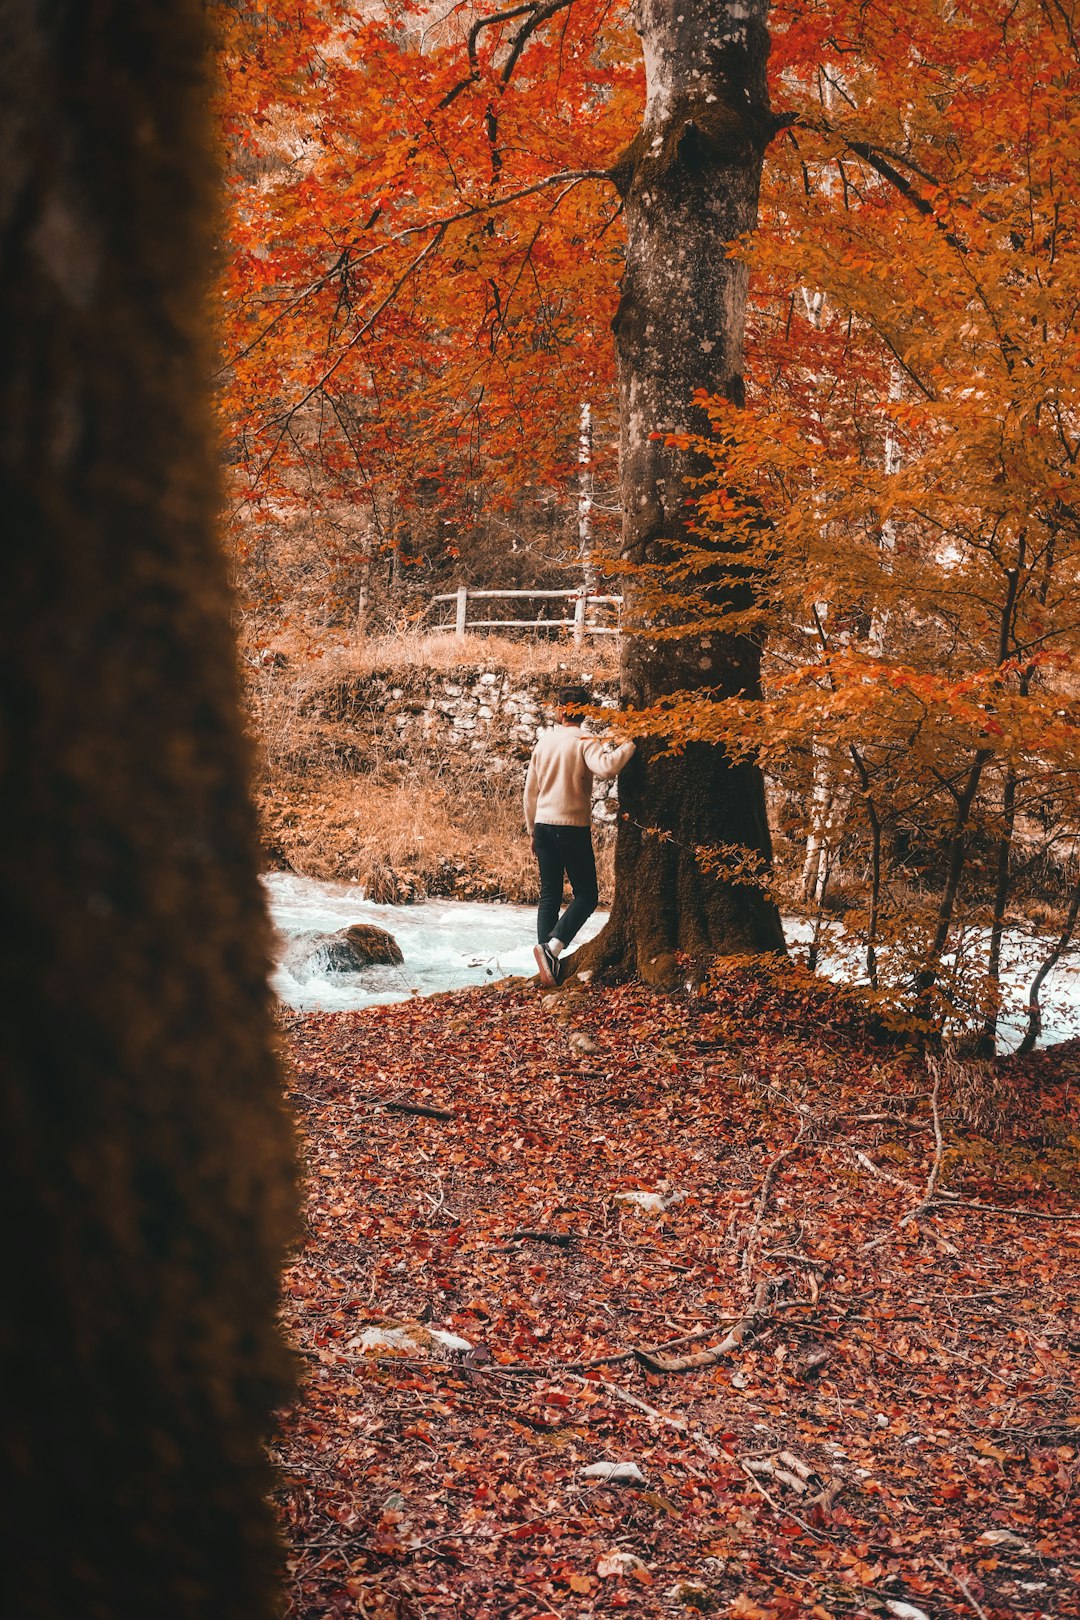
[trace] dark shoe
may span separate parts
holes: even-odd
[[[555,956],[545,944],[537,944],[534,948],[534,957],[538,966],[541,983],[548,988],[554,988],[558,986],[561,975],[559,958]]]

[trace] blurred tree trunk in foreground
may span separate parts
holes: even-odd
[[[264,1442],[270,1410],[289,1391],[290,1365],[274,1324],[280,1265],[295,1222],[292,1140],[281,1102],[266,981],[270,936],[259,886],[224,575],[213,536],[217,491],[205,400],[204,285],[210,254],[214,177],[204,133],[203,6],[192,0],[137,6],[106,0],[75,6],[12,0],[0,29],[0,342],[4,351],[0,491],[8,544],[0,606],[0,1176],[8,1250],[0,1359],[4,1612],[14,1620],[257,1620],[276,1611],[277,1557]]]

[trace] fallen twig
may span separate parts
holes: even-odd
[[[929,1061],[933,1075],[933,1085],[931,1095],[931,1104],[935,1141],[935,1153],[923,1198],[923,1205],[930,1203],[934,1198],[941,1169],[944,1150],[944,1144],[939,1107],[941,1076],[940,1068],[935,1059],[930,1057]]]
[[[789,1450],[785,1449],[777,1452],[745,1455],[736,1459],[741,1469],[751,1476],[764,1475],[779,1482],[804,1499],[806,1508],[819,1507],[828,1512],[844,1488],[844,1480],[832,1475],[823,1475]],[[815,1493],[807,1498],[807,1492],[812,1489]]]
[[[749,1315],[713,1324],[653,1346],[628,1348],[585,1360],[570,1362],[550,1362],[542,1364],[502,1363],[480,1369],[514,1377],[537,1377],[574,1375],[639,1359],[642,1355],[659,1358],[672,1350],[713,1337],[725,1328],[734,1329],[749,1321]],[[775,1311],[813,1307],[812,1302],[805,1300],[775,1301],[761,1313],[750,1312],[760,1320],[772,1316]],[[768,1282],[774,1291],[789,1280],[785,1274]],[[813,1332],[831,1334],[831,1330],[815,1325]],[[402,1364],[402,1357],[387,1358]]]
[[[950,1198],[946,1199],[940,1197],[931,1201],[934,1212],[946,1212],[957,1209],[969,1209],[988,1214],[1012,1216],[1062,1222],[1080,1222],[1080,1212],[1074,1215],[1013,1206],[1000,1206],[967,1200]]]
[[[946,1578],[952,1580],[977,1616],[979,1620],[988,1620],[987,1613],[974,1596],[965,1581],[936,1556],[931,1554],[930,1560]]]
[[[807,1484],[800,1478],[789,1470],[778,1466],[772,1459],[764,1458],[746,1462],[745,1470],[755,1475],[762,1474],[775,1479],[785,1484],[800,1496],[806,1496]]]
[[[509,1241],[530,1240],[546,1243],[562,1247],[568,1247],[579,1238],[579,1234],[571,1232],[559,1232],[541,1229],[518,1229],[509,1234]]]
[[[912,1192],[916,1190],[910,1182],[882,1168],[865,1153],[858,1149],[851,1149],[852,1157],[860,1166],[874,1175],[908,1192]]]
[[[716,1364],[741,1345],[760,1319],[771,1314],[767,1308],[770,1299],[788,1279],[783,1276],[775,1279],[764,1279],[758,1284],[752,1309],[734,1324],[720,1344],[705,1351],[682,1357],[672,1357],[635,1347],[631,1351],[634,1360],[647,1371],[659,1374],[670,1374],[700,1370]]]
[[[406,1114],[453,1122],[457,1116],[452,1111],[424,1104],[418,1104],[395,1100],[383,1100],[382,1105],[386,1110]]]
[[[826,1533],[816,1530],[801,1517],[789,1508],[782,1505],[771,1495],[744,1463],[739,1462],[738,1466],[753,1486],[779,1516],[789,1518],[815,1539],[821,1541],[830,1541],[834,1539]]]
[[[935,1205],[945,1208],[940,1198],[935,1196],[944,1153],[944,1141],[941,1123],[939,1105],[941,1074],[940,1068],[933,1058],[928,1057],[927,1061],[933,1075],[933,1085],[930,1099],[935,1141],[935,1150],[925,1189],[919,1201],[898,1222],[897,1231],[902,1230]],[[894,1233],[889,1231],[862,1245],[858,1253],[863,1254],[870,1252],[891,1240]],[[948,1208],[953,1204],[950,1198]]]
[[[749,1227],[741,1240],[742,1254],[741,1268],[744,1279],[749,1280],[753,1267],[753,1249],[758,1236],[773,1183],[781,1165],[796,1153],[801,1143],[810,1119],[809,1110],[805,1111],[785,1098],[787,1105],[798,1109],[800,1122],[798,1131],[793,1141],[774,1158],[767,1168],[760,1187],[753,1218]]]
[[[790,1451],[785,1449],[777,1453],[777,1461],[797,1475],[806,1485],[821,1480],[820,1474]]]
[[[719,1322],[707,1327],[684,1334],[658,1345],[649,1347],[649,1354],[659,1354],[712,1337],[723,1328],[732,1326],[732,1322]],[[568,1363],[558,1369],[559,1371],[582,1372],[605,1366],[631,1361],[635,1358],[635,1349],[628,1348],[582,1361]],[[544,1368],[536,1371],[547,1371],[552,1369]]]
[[[572,1375],[576,1382],[589,1389],[598,1388],[653,1420],[674,1428],[682,1432],[687,1431],[688,1425],[684,1418],[663,1413],[631,1393],[622,1389],[616,1385],[603,1380],[590,1380],[577,1375]]]
[[[764,1258],[785,1260],[793,1264],[814,1270],[823,1274],[829,1263],[789,1249],[774,1249],[765,1252]]]

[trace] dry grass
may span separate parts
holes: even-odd
[[[531,905],[537,897],[536,867],[524,829],[517,773],[503,782],[477,771],[449,775],[422,764],[407,777],[346,775],[331,771],[269,782],[260,796],[266,846],[271,863],[327,880],[356,881],[370,898],[380,902],[403,902],[433,896],[503,899]],[[599,828],[596,839],[602,896],[611,896],[613,834]]]
[[[977,1059],[947,1045],[935,1060],[942,1084],[942,1095],[948,1109],[967,1131],[993,1138],[1000,1137],[1008,1120],[1010,1099],[1008,1089],[999,1064]]]
[[[332,655],[325,661],[324,672],[336,676],[347,673],[393,673],[397,671],[421,669],[443,673],[479,669],[499,673],[560,676],[575,680],[586,674],[596,677],[608,677],[617,672],[618,655],[610,637],[595,638],[578,648],[570,638],[546,641],[471,633],[461,641],[451,633],[436,634],[411,631],[369,639]]]
[[[471,635],[462,643],[453,636],[413,632],[373,639],[309,663],[254,670],[249,685],[251,721],[261,756],[259,801],[269,864],[327,880],[356,881],[373,900],[399,902],[436,895],[534,902],[537,889],[536,867],[524,832],[521,799],[525,760],[507,759],[500,774],[489,759],[446,742],[427,745],[405,762],[395,728],[376,712],[340,723],[318,716],[318,694],[369,675],[410,685],[430,671],[437,676],[483,672],[549,679],[610,678],[618,664],[615,648]],[[597,848],[602,894],[610,894],[613,834],[598,828]]]

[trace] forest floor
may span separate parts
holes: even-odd
[[[521,982],[352,1013],[287,1017],[292,1097],[301,1124],[308,1196],[306,1244],[288,1275],[285,1319],[304,1362],[304,1388],[277,1441],[294,1620],[447,1616],[515,1620],[608,1614],[1000,1619],[1080,1616],[1078,1165],[1080,1161],[1080,1047],[990,1064],[933,1063],[874,1042],[843,995],[795,973],[769,986],[737,971],[703,997],[659,997],[631,987],[542,997]]]

